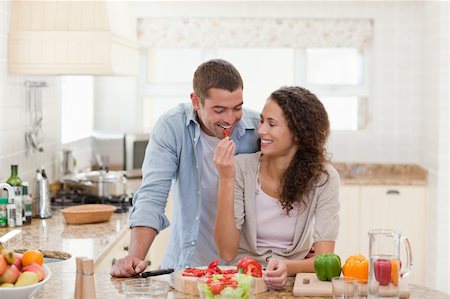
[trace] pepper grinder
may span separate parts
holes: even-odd
[[[82,282],[81,295],[81,299],[96,299],[96,294],[94,278],[94,264],[92,259],[82,259],[81,264],[82,262]]]
[[[86,258],[84,257],[76,257],[76,277],[75,286],[74,299],[81,299],[82,285],[82,260]]]

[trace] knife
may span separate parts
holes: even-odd
[[[146,278],[149,277],[162,275],[169,274],[175,271],[173,270],[175,269],[158,269],[160,270],[155,270],[144,272],[141,275],[142,278]]]

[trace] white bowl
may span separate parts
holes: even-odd
[[[49,268],[44,264],[43,267],[45,275],[45,279],[40,282],[32,285],[19,287],[13,287],[7,288],[9,287],[1,288],[0,286],[0,298],[3,299],[27,299],[32,297],[39,289],[40,288],[47,283],[51,276],[51,272]]]

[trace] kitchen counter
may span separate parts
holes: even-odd
[[[73,298],[75,279],[75,256],[85,256],[93,259],[97,264],[107,252],[128,229],[127,214],[114,214],[109,222],[83,225],[66,225],[61,213],[56,213],[52,218],[43,220],[33,219],[32,225],[20,227],[21,233],[5,243],[6,247],[13,249],[24,248],[35,248],[44,250],[49,252],[60,251],[71,254],[70,258],[61,262],[47,264],[52,272],[52,276],[48,283],[36,294],[35,298],[44,299],[50,299]],[[94,275],[97,298],[125,298],[122,292],[121,282],[126,279],[113,278],[107,273],[96,273]],[[418,298],[449,299],[448,295],[423,287],[411,285],[411,298]],[[255,298],[272,298],[276,297],[295,298],[292,293],[293,278],[290,278],[286,288],[282,290],[263,293],[255,296]],[[172,290],[167,298],[196,298],[191,296]],[[11,228],[0,228],[0,236],[13,229]]]
[[[333,163],[333,165],[337,170],[339,172],[342,184],[347,185],[427,185],[427,171],[419,166],[411,164],[387,164],[365,163]]]

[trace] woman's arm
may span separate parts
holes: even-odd
[[[288,276],[293,276],[298,273],[302,273],[315,272],[314,265],[315,258],[313,257],[302,260],[288,260],[270,259],[266,269],[266,275],[264,279],[269,287],[274,288],[278,288],[283,287],[286,282]],[[316,256],[322,253],[333,253],[334,251],[335,242],[331,241],[321,241],[314,244],[315,252],[314,256]]]
[[[235,223],[234,204],[234,180],[235,176],[234,159],[234,153],[235,147],[234,142],[227,137],[223,138],[217,146],[214,158],[214,161],[218,170],[219,177],[217,206],[215,228],[214,236],[219,255],[224,261],[229,262],[233,260],[236,257],[239,246],[240,238],[240,232],[236,227]]]
[[[314,266],[315,256],[324,253],[334,253],[335,241],[322,241],[320,242],[314,243],[313,247],[315,248],[315,252],[314,257],[302,260],[286,260],[288,276],[292,276],[298,273],[305,273],[311,272],[309,273],[315,272]]]

